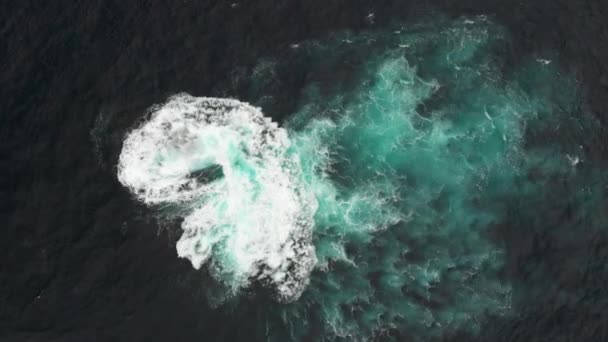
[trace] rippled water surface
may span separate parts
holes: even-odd
[[[170,5],[171,10],[140,4],[139,10],[108,2],[87,7],[24,7],[12,14],[3,36],[18,35],[2,46],[2,57],[21,56],[22,64],[2,63],[4,95],[2,136],[7,156],[7,227],[2,238],[3,262],[0,308],[0,340],[203,341],[288,341],[601,340],[605,337],[607,184],[602,86],[606,68],[601,59],[606,42],[591,43],[598,14],[608,10],[600,4],[585,8],[537,4],[553,16],[534,11],[534,5],[424,6],[393,4],[252,6],[239,3]],[[563,30],[566,13],[579,13],[587,19],[573,31]],[[66,19],[67,13],[80,18],[76,24]]]

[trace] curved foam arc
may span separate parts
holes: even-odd
[[[258,109],[236,100],[211,98],[196,98],[183,94],[171,98],[164,105],[154,108],[150,119],[127,135],[119,161],[118,178],[141,201],[150,205],[175,203],[187,208],[182,226],[183,234],[177,245],[178,255],[189,259],[195,268],[200,268],[206,262],[212,262],[212,270],[219,280],[227,282],[235,292],[255,279],[271,284],[281,301],[291,301],[298,298],[306,286],[311,271],[315,263],[314,249],[311,241],[312,217],[316,209],[316,201],[306,188],[300,174],[299,161],[288,151],[290,142],[285,131],[263,115]],[[210,168],[221,168],[221,175],[211,178],[193,177],[196,173]]]
[[[457,20],[438,18],[406,27],[339,35],[328,40],[304,42],[277,61],[264,60],[251,74],[250,98],[280,98],[286,93],[279,80],[291,77],[279,73],[297,68],[307,73],[305,91],[298,92],[301,105],[280,129],[256,108],[235,100],[202,98],[180,95],[153,109],[151,118],[127,135],[119,163],[119,179],[139,199],[149,205],[175,204],[184,213],[183,234],[177,246],[179,255],[190,259],[196,268],[206,263],[221,286],[205,289],[218,304],[255,280],[274,289],[282,303],[244,306],[230,314],[235,320],[251,322],[256,339],[278,341],[307,339],[314,329],[320,340],[373,340],[395,329],[408,340],[424,342],[450,330],[477,330],[484,315],[498,316],[510,313],[512,285],[503,279],[504,250],[489,237],[496,226],[511,224],[514,211],[527,220],[516,224],[534,224],[535,213],[551,207],[545,186],[556,178],[577,187],[584,182],[585,163],[573,165],[571,156],[585,160],[584,151],[569,146],[582,138],[577,125],[564,123],[575,117],[590,131],[600,126],[579,110],[574,82],[552,64],[530,63],[505,69],[506,60],[501,51],[507,44],[505,31],[482,16]],[[327,86],[328,71],[348,78],[333,79]]]

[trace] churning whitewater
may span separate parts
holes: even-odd
[[[308,283],[310,273],[315,263],[314,248],[311,241],[313,217],[317,205],[314,197],[305,187],[300,174],[299,160],[289,151],[290,143],[286,131],[261,113],[257,108],[235,100],[211,98],[196,98],[182,93],[171,98],[162,106],[153,108],[150,119],[128,134],[125,140],[118,167],[118,178],[139,200],[150,205],[178,204],[186,208],[182,225],[183,234],[177,245],[178,255],[189,259],[197,270],[206,262],[218,280],[228,283],[234,292],[256,280],[271,287],[280,301],[292,301],[298,299]]]
[[[264,58],[233,86],[234,92],[275,114],[288,114],[281,127],[264,116],[258,108],[235,100],[177,95],[150,109],[149,117],[127,135],[119,158],[118,178],[141,202],[181,216],[183,234],[177,245],[178,255],[189,259],[195,268],[206,267],[217,281],[203,288],[211,305],[223,305],[232,319],[248,321],[257,329],[251,339],[271,341],[305,340],[313,334],[321,340],[373,340],[395,331],[415,342],[463,329],[472,333],[480,328],[484,317],[508,315],[511,311],[512,284],[504,279],[505,251],[497,237],[501,228],[515,225],[535,228],[539,211],[555,210],[545,198],[554,197],[555,181],[578,190],[598,173],[582,145],[600,125],[584,111],[576,81],[558,68],[559,63],[543,63],[550,55],[522,57],[516,66],[505,57],[509,46],[507,32],[484,16],[454,20],[440,17],[420,23],[371,31],[340,33],[326,39],[301,42],[279,58]],[[248,305],[249,296],[238,296],[246,288],[256,289],[266,288],[274,297],[252,296],[264,305]],[[273,104],[296,98],[298,103],[286,112],[273,110]],[[287,91],[299,80],[294,94]]]

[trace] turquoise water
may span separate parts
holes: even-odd
[[[281,59],[262,61],[247,81],[260,106],[281,87],[279,74],[296,66],[307,69],[308,77],[295,111],[280,127],[264,118],[260,111],[243,103],[178,96],[169,101],[150,122],[133,131],[144,140],[132,140],[121,156],[119,179],[148,204],[171,203],[184,207],[184,235],[178,244],[178,254],[191,260],[195,268],[208,265],[219,286],[208,290],[210,302],[254,326],[260,338],[279,341],[299,340],[313,333],[325,339],[367,340],[397,330],[417,341],[461,328],[475,334],[486,316],[513,315],[513,284],[504,276],[505,248],[496,233],[499,226],[519,221],[534,227],[545,203],[552,201],[550,187],[556,182],[569,183],[582,206],[592,211],[597,192],[587,185],[605,178],[582,143],[597,134],[599,123],[585,112],[580,89],[574,78],[560,70],[559,61],[548,52],[536,52],[513,63],[507,60],[509,34],[486,18],[439,19],[367,32],[347,32],[323,39],[298,43]],[[193,128],[181,136],[189,143],[159,153],[157,148],[174,142],[175,128],[159,134],[163,122]],[[272,300],[255,308],[239,309],[259,287],[268,289]],[[220,166],[211,179],[193,180],[190,173]],[[148,155],[151,164],[143,168],[133,156]],[[137,184],[142,174],[153,175]]]

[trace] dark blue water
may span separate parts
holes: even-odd
[[[0,4],[0,162],[0,209],[4,224],[0,238],[0,341],[201,341],[264,340],[268,329],[278,332],[288,329],[281,325],[261,326],[260,307],[269,303],[262,288],[236,305],[210,309],[206,291],[215,285],[204,267],[196,272],[187,260],[176,258],[175,243],[180,238],[179,221],[158,220],[156,213],[137,203],[116,179],[116,167],[124,136],[154,103],[164,102],[168,96],[184,91],[196,96],[233,97],[256,104],[261,92],[280,94],[278,100],[265,102],[264,113],[280,122],[300,108],[304,90],[313,77],[326,85],[348,87],[358,80],[346,67],[309,73],[304,69],[278,69],[282,87],[273,89],[273,82],[253,84],[237,80],[271,57],[280,60],[296,43],[325,39],[344,30],[359,32],[387,28],[396,23],[411,23],[433,11],[449,17],[484,14],[508,31],[510,38],[502,50],[505,71],[518,66],[524,54],[549,51],[559,57],[559,69],[577,81],[585,111],[599,120],[584,143],[586,160],[602,166],[606,160],[604,121],[608,108],[608,4],[604,1],[533,1],[519,4],[496,1],[434,1],[422,6],[408,1],[329,1],[245,3],[191,1],[158,3],[147,1],[54,2],[44,5],[26,2]],[[559,179],[550,180],[536,202],[521,197],[521,209],[514,205],[508,222],[493,228],[488,238],[504,249],[504,261],[498,275],[511,286],[511,315],[479,314],[475,319],[479,329],[458,329],[427,337],[434,340],[525,341],[602,341],[608,338],[607,316],[608,294],[606,288],[608,251],[605,218],[608,203],[603,178],[591,173],[585,185],[593,189],[593,196],[577,197],[580,190]],[[421,337],[398,328],[373,337],[377,340],[410,340]],[[306,340],[317,341],[326,331],[312,315]],[[532,144],[556,139],[567,145],[569,136],[537,135]],[[530,208],[541,208],[536,216]]]

